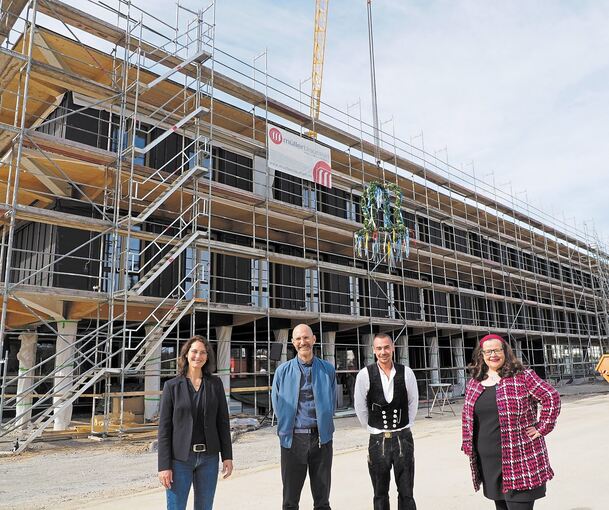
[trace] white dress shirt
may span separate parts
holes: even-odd
[[[367,395],[370,388],[370,381],[367,368],[363,368],[358,374],[356,379],[354,395],[354,405],[356,414],[362,426],[366,427],[368,432],[372,434],[377,434],[387,431],[368,426],[368,418]],[[405,386],[408,397],[408,410],[409,422],[407,426],[392,431],[402,430],[411,427],[414,423],[418,407],[418,388],[416,378],[413,372],[409,367],[405,366]],[[385,398],[388,404],[393,400],[394,392],[395,365],[393,365],[388,377],[379,365],[379,372]]]

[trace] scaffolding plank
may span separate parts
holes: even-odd
[[[46,0],[37,7],[39,11],[51,17],[99,37],[119,46],[125,46],[125,31],[112,24],[95,17],[82,10],[57,0]],[[196,68],[192,63],[184,65],[184,59],[168,53],[156,46],[138,39],[132,35],[129,39],[129,50],[141,49],[149,59],[170,67],[183,66],[180,71],[190,76],[196,76]],[[198,61],[205,60],[201,54]]]
[[[29,0],[2,0],[1,4],[0,27],[0,44],[3,44],[17,21]]]

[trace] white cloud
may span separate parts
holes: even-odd
[[[578,226],[594,217],[598,229],[609,235],[609,207],[604,195],[609,186],[609,143],[609,29],[609,0],[552,1],[446,0],[431,1],[373,0],[374,27],[380,119],[394,117],[396,134],[405,141],[424,130],[426,148],[430,153],[447,146],[450,162],[458,169],[473,160],[478,177],[494,172],[496,183],[511,181],[514,191],[526,190],[530,201],[561,217],[576,218]],[[310,76],[312,52],[314,1],[217,0],[216,45],[248,63],[267,48],[269,72],[298,89],[299,81]],[[365,0],[331,0],[329,17],[322,100],[342,110],[361,97],[364,120],[371,120],[366,13]],[[145,6],[154,14],[167,17],[167,3],[150,0]],[[194,9],[203,5],[193,0],[182,4]]]

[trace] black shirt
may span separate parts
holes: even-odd
[[[205,444],[204,417],[203,395],[204,393],[204,383],[202,382],[197,392],[189,378],[188,380],[188,385],[192,408],[193,426],[192,433],[191,446],[195,444]]]

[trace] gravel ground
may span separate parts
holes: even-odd
[[[0,509],[40,509],[77,508],[89,499],[104,497],[115,497],[139,491],[158,487],[156,472],[156,452],[149,452],[150,440],[110,440],[94,444],[87,440],[63,441],[46,444],[36,443],[36,449],[15,457],[0,458]],[[239,436],[234,445],[235,470],[251,470],[279,462],[279,450],[276,428],[265,427],[257,431],[245,433]],[[335,450],[339,451],[362,447],[366,444],[367,436],[354,417],[336,419]]]
[[[113,498],[159,487],[156,472],[156,453],[149,451],[151,439],[112,440],[96,443],[86,440],[65,441],[49,443],[36,443],[36,448],[17,457],[0,458],[0,509],[50,509],[79,508],[92,499]],[[234,445],[235,470],[250,471],[279,463],[279,447],[275,428],[265,427],[256,431],[245,433],[238,437]],[[336,453],[366,448],[368,436],[353,416],[334,420],[337,430],[334,437],[334,449]],[[434,415],[434,420],[425,420],[426,409],[420,409],[417,417],[416,434],[419,438],[427,437],[458,418],[460,406],[456,405],[457,417]],[[580,400],[587,395],[563,395],[563,402]],[[600,387],[606,391],[608,387]]]

